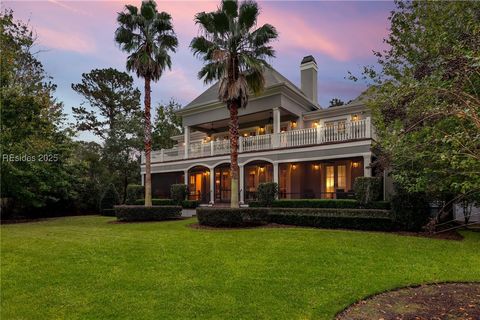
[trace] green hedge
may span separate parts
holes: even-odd
[[[128,186],[127,184],[126,197],[126,204],[135,204],[137,198],[138,199],[144,198],[144,186],[140,185],[133,184],[129,184]]]
[[[180,217],[182,208],[179,206],[155,206],[147,207],[140,205],[124,205],[122,206],[116,206],[114,207],[117,220],[122,221],[159,221],[172,219]]]
[[[390,209],[390,203],[385,201],[379,201],[370,203],[363,206],[356,200],[346,199],[283,199],[281,200],[276,200],[272,202],[271,206],[277,208],[343,208],[358,209],[362,208],[369,209],[381,209],[386,210]],[[263,207],[262,203],[255,201],[253,202],[249,202],[249,207]]]
[[[364,205],[374,202],[380,199],[382,194],[382,178],[378,177],[357,177],[354,182],[353,188],[355,193],[355,196],[358,201]]]
[[[161,206],[169,206],[176,205],[175,201],[174,201],[170,199],[152,199],[152,205]],[[195,200],[186,200],[182,201],[181,206],[186,209],[194,209],[198,207],[200,203],[199,201]],[[144,205],[144,199],[139,199],[135,201],[135,205]]]
[[[274,223],[299,226],[304,226],[324,228],[340,228],[364,230],[380,230],[386,231],[394,229],[394,221],[389,211],[384,210],[366,209],[346,209],[324,208],[271,208],[269,214],[269,221]]]
[[[188,193],[188,189],[187,185],[183,184],[172,184],[170,190],[170,197],[176,204],[180,205],[182,201],[186,200]]]
[[[269,209],[263,208],[214,208],[206,207],[197,209],[197,218],[200,225],[215,227],[244,227],[264,225],[268,223],[268,213]]]
[[[109,216],[114,217],[116,216],[115,211],[115,209],[104,209],[101,211],[101,215],[104,216]]]
[[[264,183],[261,183],[258,185],[257,192],[258,201],[263,204],[263,206],[269,207],[276,198],[278,194],[278,184],[274,182],[268,182]]]

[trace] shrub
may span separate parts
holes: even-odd
[[[244,227],[264,225],[268,223],[268,209],[264,208],[197,208],[197,217],[200,225],[215,227]]]
[[[269,207],[276,198],[278,193],[278,184],[274,182],[269,182],[265,183],[260,183],[257,190],[258,201],[265,206]]]
[[[118,221],[156,221],[167,220],[177,218],[181,216],[181,206],[153,206],[149,207],[134,205],[124,205],[120,206],[115,206],[115,213]]]
[[[328,228],[343,228],[363,230],[391,230],[394,226],[394,222],[389,212],[385,210],[363,209],[345,209],[323,208],[272,208],[269,214],[269,221],[276,223],[289,225]]]
[[[175,184],[171,185],[170,194],[171,192],[171,198],[175,203],[176,204],[181,204],[182,201],[186,200],[187,194],[188,194],[187,187],[185,184]]]
[[[117,206],[120,202],[118,193],[114,185],[110,183],[106,187],[102,193],[100,199],[100,212],[103,212],[104,209],[113,209],[116,204]]]
[[[401,229],[409,231],[419,231],[428,223],[430,216],[429,204],[424,193],[410,193],[404,190],[397,189],[391,200],[392,212],[397,226]]]
[[[187,209],[193,209],[197,208],[200,204],[200,202],[196,200],[183,200],[181,204],[182,208]]]
[[[101,215],[104,216],[109,216],[114,217],[116,216],[115,211],[115,209],[104,209],[101,211]]]
[[[133,184],[129,184],[127,187],[126,194],[126,204],[135,204],[135,202],[139,199],[145,198],[144,197],[144,186],[140,185]]]
[[[354,182],[354,186],[353,186],[356,198],[362,205],[366,205],[375,201],[379,200],[382,194],[382,179],[379,177],[357,177]]]
[[[283,199],[279,200],[272,201],[271,207],[284,208],[350,208],[354,208],[381,209],[386,210],[390,209],[390,203],[385,201],[378,201],[370,203],[365,205],[361,205],[357,200],[345,199]],[[263,207],[262,203],[257,201],[248,202],[250,207]]]

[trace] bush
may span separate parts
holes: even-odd
[[[356,198],[362,205],[366,205],[375,201],[379,200],[382,194],[382,179],[379,177],[357,177],[354,182],[354,186],[353,186]]]
[[[186,199],[188,192],[187,186],[184,184],[175,184],[171,185],[170,194],[171,192],[171,198],[175,203],[176,204],[181,204],[182,201],[186,200]]]
[[[115,209],[111,208],[113,209],[104,209],[101,211],[101,215],[104,216],[109,216],[114,217],[116,216],[115,211]]]
[[[345,208],[358,209],[362,208],[371,209],[381,209],[386,210],[390,209],[390,203],[385,201],[379,201],[373,202],[363,206],[357,200],[345,199],[283,199],[281,200],[276,200],[272,202],[271,207],[284,208]],[[248,202],[250,207],[263,207],[262,203],[257,201]]]
[[[121,206],[115,206],[115,213],[118,221],[159,221],[173,219],[180,217],[182,208],[179,206],[153,206],[149,207],[134,205],[125,205]]]
[[[268,223],[268,209],[264,208],[197,208],[197,217],[200,225],[215,227],[244,227],[264,225]]]
[[[430,216],[429,204],[426,195],[423,193],[410,193],[403,190],[397,189],[391,200],[392,214],[399,229],[410,231],[419,231],[429,222]]]
[[[163,206],[168,206],[177,205],[176,202],[171,199],[152,199],[152,205]],[[193,209],[198,207],[200,203],[199,201],[195,200],[184,200],[181,202],[181,206],[186,209]],[[144,199],[139,199],[134,202],[135,205],[144,205]]]
[[[264,206],[265,206],[269,207],[276,198],[278,193],[278,184],[274,182],[268,182],[266,183],[260,183],[257,190],[258,201]]]
[[[182,208],[187,209],[193,209],[197,208],[200,204],[200,202],[196,200],[183,200],[181,206],[182,204]]]
[[[113,209],[116,204],[117,206],[120,202],[118,193],[114,185],[112,184],[108,184],[102,193],[100,199],[100,212],[103,212],[104,209]]]
[[[389,211],[384,210],[364,209],[344,209],[322,208],[272,208],[269,214],[269,221],[274,223],[299,226],[304,226],[326,228],[343,228],[363,230],[381,230],[384,231],[394,229],[394,222]]]
[[[135,204],[138,199],[140,199],[144,198],[144,186],[140,185],[133,184],[129,184],[127,187],[126,194],[126,204]]]

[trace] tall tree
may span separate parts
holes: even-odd
[[[122,50],[130,54],[127,59],[126,67],[128,71],[135,71],[138,77],[144,78],[145,88],[145,97],[144,101],[145,109],[145,193],[145,206],[152,206],[151,185],[151,98],[151,81],[158,81],[163,72],[166,68],[171,68],[171,63],[170,52],[175,52],[178,45],[178,41],[174,32],[171,17],[167,12],[158,12],[156,3],[153,0],[143,1],[140,8],[130,5],[126,5],[124,11],[118,14],[117,21],[119,25],[115,33],[115,39]]]
[[[127,184],[139,181],[135,175],[138,164],[138,154],[141,149],[142,125],[142,119],[140,99],[140,91],[133,86],[133,78],[125,72],[121,72],[115,69],[110,68],[106,69],[96,69],[82,75],[81,83],[72,84],[72,89],[83,96],[85,100],[79,107],[72,108],[74,116],[77,121],[76,126],[78,130],[92,132],[103,140],[102,157],[101,162],[110,168],[111,173],[105,181],[105,185],[114,184],[123,201],[125,200]]]
[[[176,111],[180,109],[182,105],[171,99],[167,105],[159,104],[156,109],[156,117],[154,122],[153,137],[153,148],[157,149],[168,148],[172,148],[175,143],[176,142],[170,138],[173,136],[178,135],[182,133],[182,118],[176,115]]]
[[[411,191],[425,191],[435,197],[451,193],[455,195],[467,195],[476,194],[480,198],[480,3],[476,2],[450,2],[396,1],[396,8],[390,16],[391,32],[385,40],[390,45],[386,51],[376,53],[380,69],[366,68],[365,76],[376,84],[371,90],[371,105],[379,140],[378,148],[382,151],[383,156],[379,158],[381,165],[392,168],[392,175],[398,184]]]
[[[0,76],[1,81],[0,94],[1,98],[0,111],[0,152],[2,156],[1,163],[1,197],[10,199],[16,207],[25,209],[24,214],[29,213],[32,207],[38,207],[70,200],[75,196],[75,182],[69,160],[72,152],[72,133],[65,127],[63,109],[63,105],[52,97],[56,87],[46,74],[40,61],[35,54],[35,38],[31,29],[27,24],[14,19],[12,10],[0,13],[1,71]]]
[[[265,24],[256,29],[257,19],[260,12],[257,3],[253,1],[244,1],[239,5],[238,1],[224,0],[216,12],[200,12],[195,17],[195,21],[200,27],[202,35],[194,38],[190,45],[194,54],[202,59],[205,64],[199,72],[198,77],[208,83],[216,80],[220,82],[218,95],[220,100],[225,103],[230,113],[230,144],[231,150],[230,154],[231,164],[231,207],[238,207],[239,185],[238,148],[238,109],[246,107],[248,102],[249,93],[259,94],[263,90],[265,81],[263,74],[265,68],[270,66],[264,59],[274,56],[274,50],[270,44],[278,35],[276,30],[271,24]]]

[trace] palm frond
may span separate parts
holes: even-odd
[[[254,26],[257,20],[259,12],[259,9],[257,3],[253,1],[248,1],[248,0],[243,2],[240,6],[239,13],[239,23],[240,27],[244,30],[248,30]]]

